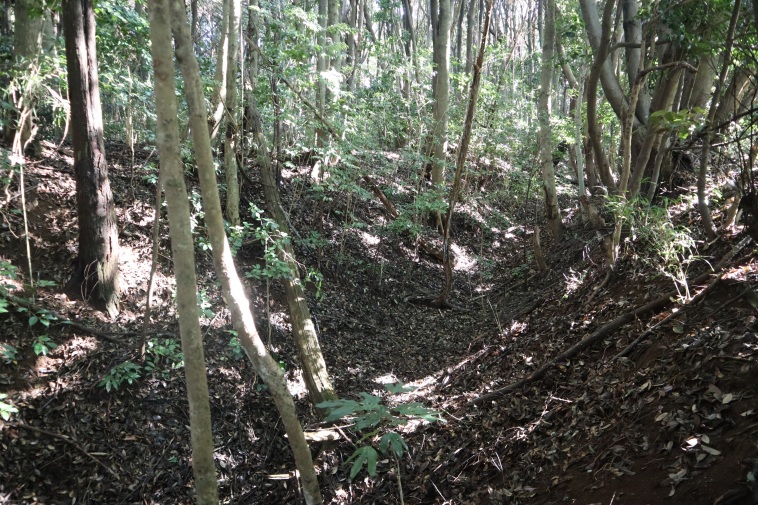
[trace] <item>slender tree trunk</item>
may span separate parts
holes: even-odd
[[[449,67],[450,41],[450,28],[452,21],[450,0],[430,0],[430,10],[432,18],[433,46],[433,57],[434,71],[432,85],[434,103],[433,110],[432,147],[431,151],[432,161],[432,184],[436,187],[443,185],[446,160],[448,122],[449,118]]]
[[[599,124],[597,109],[597,94],[599,80],[605,66],[609,64],[607,60],[611,33],[611,17],[613,10],[613,0],[607,0],[603,15],[602,28],[594,58],[587,81],[587,119],[588,135],[593,149],[595,164],[602,181],[610,193],[616,193],[616,185],[610,169],[610,163],[607,157],[601,141],[601,132]],[[623,111],[627,105],[622,100],[618,114],[622,117]],[[593,0],[586,0],[593,5]],[[585,0],[581,0],[584,8]]]
[[[485,52],[487,44],[487,34],[494,0],[489,0],[486,10],[479,52],[473,70],[472,79],[469,90],[469,97],[463,131],[458,149],[456,163],[456,170],[452,189],[450,195],[446,217],[443,222],[443,255],[444,277],[443,289],[432,304],[443,307],[447,302],[452,287],[453,261],[450,251],[450,240],[453,214],[461,189],[463,176],[476,107]]]
[[[554,0],[546,0],[544,16],[544,28],[542,32],[542,58],[538,106],[539,122],[540,126],[538,141],[541,161],[547,220],[556,243],[560,242],[562,235],[562,226],[556,191],[553,154],[552,130],[550,125],[551,107],[551,88],[553,77],[553,60],[555,41],[555,9]]]
[[[237,71],[239,51],[239,23],[241,12],[241,0],[230,0],[227,30],[228,49],[227,56],[226,93],[225,109],[226,131],[224,147],[224,153],[225,175],[227,188],[226,201],[226,215],[230,225],[235,226],[240,225],[239,207],[240,203],[240,191],[237,161],[239,116],[238,112]]]
[[[38,79],[39,68],[37,63],[41,52],[44,20],[42,15],[32,13],[34,5],[30,0],[16,0],[14,11],[15,22],[13,54],[14,58],[14,65],[21,79],[21,89],[15,90],[12,96],[16,109],[14,146],[13,151],[14,155],[21,157],[25,148],[33,137],[36,129],[33,121],[37,90],[35,83]]]
[[[218,501],[209,395],[202,338],[197,307],[197,284],[194,259],[194,242],[191,230],[189,202],[183,174],[177,113],[175,77],[172,53],[170,14],[168,0],[150,0],[150,20],[151,46],[155,79],[155,96],[157,117],[156,140],[160,155],[161,175],[167,200],[172,252],[177,291],[177,305],[189,407],[190,427],[192,450],[192,464],[198,503],[202,505],[216,505]]]
[[[232,0],[222,0],[222,17],[219,36],[214,79],[215,83],[211,99],[211,106],[214,111],[213,115],[210,119],[210,132],[211,138],[215,138],[224,116],[226,100],[227,86],[226,87],[228,68],[228,27],[229,15]]]
[[[736,0],[728,28],[726,46],[724,53],[722,69],[716,84],[708,114],[701,152],[697,184],[698,206],[705,231],[709,240],[714,240],[718,237],[715,225],[711,216],[706,190],[707,176],[709,167],[711,143],[718,101],[721,97],[721,93],[731,62],[731,53],[734,40],[735,29],[739,15],[741,0]]]
[[[480,0],[470,0],[468,9],[467,18],[466,50],[466,63],[465,70],[466,74],[470,74],[471,72],[474,60],[474,53],[476,41],[475,39],[476,29],[477,8]]]
[[[108,168],[105,156],[102,116],[98,81],[94,10],[90,0],[64,0],[62,5],[67,61],[69,96],[71,105],[74,164],[77,192],[77,211],[79,230],[79,247],[73,273],[67,285],[68,293],[87,300],[114,318],[118,313],[119,277],[119,252],[116,214],[108,178]]]
[[[177,60],[183,75],[192,128],[201,189],[209,238],[211,243],[215,269],[236,330],[242,346],[257,372],[268,387],[279,411],[300,476],[305,501],[309,505],[314,505],[323,503],[310,451],[296,413],[294,402],[287,388],[283,373],[266,349],[257,331],[245,290],[236,271],[225,231],[206,120],[207,114],[198,65],[193,50],[186,14],[182,0],[172,0],[172,28],[174,35]]]
[[[329,17],[329,0],[318,0],[318,18],[321,28],[318,34],[317,41],[317,73],[318,83],[316,104],[317,102],[318,112],[322,117],[326,117],[327,95],[327,85],[323,75],[327,71],[329,64],[329,58],[327,54],[327,33]],[[316,130],[316,139],[318,147],[323,147],[326,143],[329,134],[319,125]]]
[[[298,351],[305,381],[313,404],[316,405],[324,401],[338,399],[330,381],[313,320],[308,306],[292,244],[290,238],[289,226],[281,204],[271,160],[266,140],[261,130],[261,122],[257,107],[253,102],[252,106],[252,130],[259,147],[257,159],[262,181],[267,210],[276,222],[282,235],[282,240],[277,254],[280,260],[289,267],[290,275],[283,281],[291,320],[293,335]]]

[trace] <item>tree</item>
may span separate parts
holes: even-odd
[[[171,44],[171,29],[169,0],[150,0],[150,21],[151,43],[155,81],[155,95],[157,118],[156,139],[160,155],[161,174],[167,201],[172,253],[177,293],[176,297],[188,398],[192,449],[192,464],[198,503],[202,505],[213,505],[218,503],[218,493],[213,452],[213,441],[211,425],[210,404],[201,331],[197,306],[197,284],[194,259],[194,243],[191,229],[189,203],[183,173],[183,165],[180,153],[180,138],[177,115],[175,78]]]
[[[554,0],[546,0],[543,35],[542,56],[538,113],[540,127],[538,141],[542,168],[543,184],[547,220],[556,243],[561,240],[562,232],[562,225],[555,184],[555,175],[554,171],[552,131],[550,123],[551,107],[551,87],[553,79],[553,61],[555,41],[555,9]]]
[[[15,124],[15,134],[13,140],[13,151],[16,156],[22,156],[25,149],[33,138],[35,130],[33,119],[37,90],[34,82],[38,80],[39,67],[38,62],[42,45],[44,17],[34,12],[35,4],[32,0],[16,0],[14,11],[15,22],[13,51],[14,63],[17,73],[17,80],[11,93],[16,110]]]
[[[236,269],[225,231],[207,124],[207,113],[198,64],[194,54],[187,16],[182,0],[171,0],[171,8],[176,57],[184,79],[196,157],[209,239],[211,243],[215,270],[222,287],[224,298],[231,313],[233,324],[241,344],[257,373],[267,385],[281,416],[301,479],[305,500],[308,505],[319,504],[323,502],[310,451],[296,413],[294,402],[287,388],[282,371],[268,352],[258,333],[245,291]]]
[[[431,138],[431,148],[432,166],[431,181],[434,187],[444,185],[444,171],[446,163],[447,139],[449,115],[449,65],[450,43],[450,30],[452,22],[451,0],[430,0],[431,25],[433,48],[433,75],[432,82],[433,104],[433,124]]]
[[[78,252],[73,272],[67,286],[69,292],[88,301],[114,318],[118,313],[119,281],[119,250],[116,215],[108,177],[108,168],[105,155],[98,77],[94,13],[91,0],[64,0],[62,6],[72,123],[72,135],[76,184],[77,212],[79,229]]]
[[[241,5],[241,0],[229,0],[227,30],[228,50],[227,54],[226,91],[225,109],[226,129],[224,148],[225,173],[227,186],[226,215],[231,226],[238,226],[240,222],[239,208],[240,202],[240,192],[237,161],[238,139],[239,135],[238,126],[237,69],[239,50],[239,33]]]

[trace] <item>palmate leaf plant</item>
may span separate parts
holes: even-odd
[[[406,424],[415,419],[431,423],[438,422],[445,422],[440,412],[424,406],[418,402],[403,403],[392,406],[385,405],[380,397],[361,391],[359,400],[340,399],[320,403],[316,406],[329,412],[324,421],[328,423],[344,419],[350,422],[352,430],[357,433],[364,432],[356,443],[356,448],[345,464],[352,462],[349,479],[354,479],[364,467],[370,476],[376,476],[380,453],[393,456],[398,460],[409,449],[401,434],[393,429]],[[384,385],[390,394],[398,394],[414,390],[416,388],[399,383]],[[372,442],[381,434],[378,443]]]

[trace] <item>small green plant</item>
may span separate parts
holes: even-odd
[[[147,344],[144,371],[151,373],[155,373],[159,371],[165,374],[170,370],[175,370],[183,367],[183,356],[179,342],[171,338],[164,339],[151,339]]]
[[[10,290],[15,287],[11,284],[3,283],[4,279],[15,280],[16,278],[17,267],[6,261],[0,261],[0,314],[9,312],[8,308],[10,304],[6,297],[8,296]]]
[[[18,409],[12,405],[2,400],[7,399],[7,394],[0,393],[0,416],[3,420],[7,421],[10,419],[11,415],[18,412]]]
[[[6,365],[12,364],[17,362],[18,358],[18,353],[17,349],[13,346],[9,344],[4,343],[0,345],[0,357]]]
[[[36,355],[42,355],[46,356],[49,352],[57,348],[58,346],[49,336],[45,335],[40,335],[35,338],[33,345],[33,350]]]
[[[103,379],[97,385],[101,387],[105,387],[106,391],[117,390],[125,382],[130,384],[141,377],[141,367],[138,365],[130,361],[126,361],[110,369]]]
[[[353,462],[350,472],[351,481],[365,467],[370,476],[376,475],[379,452],[400,458],[408,448],[402,436],[395,431],[389,430],[380,437],[377,445],[369,444],[359,445],[366,441],[370,441],[380,434],[386,427],[394,428],[406,424],[415,418],[431,423],[444,421],[440,412],[428,408],[417,402],[410,402],[391,406],[383,405],[380,397],[363,392],[359,401],[342,399],[323,402],[316,406],[329,412],[324,422],[332,422],[342,419],[349,419],[354,431],[372,430],[363,434],[356,444],[357,448],[345,463]],[[399,394],[416,389],[399,383],[384,385],[390,394]]]
[[[228,345],[230,349],[233,360],[241,360],[244,356],[244,351],[242,347],[236,331],[234,330],[226,330],[231,336]]]
[[[215,317],[215,313],[212,309],[212,304],[210,299],[207,294],[207,290],[197,291],[197,303],[200,317],[204,317],[208,319],[212,319]]]

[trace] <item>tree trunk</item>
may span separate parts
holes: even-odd
[[[210,123],[210,132],[211,138],[215,138],[224,115],[227,88],[226,85],[228,69],[228,27],[229,13],[231,9],[231,0],[222,0],[222,15],[216,59],[215,73],[214,78],[215,82],[211,99],[211,106],[214,111],[213,116],[209,119]]]
[[[613,0],[608,0],[603,14],[602,29],[598,38],[594,58],[587,81],[587,121],[588,135],[594,155],[595,165],[603,183],[611,194],[616,193],[616,185],[610,170],[610,163],[601,142],[601,134],[597,112],[597,100],[598,82],[606,67],[611,65],[607,60],[611,33],[611,17],[613,10]],[[627,106],[625,100],[619,103],[620,108],[617,114],[622,118],[623,112]],[[585,0],[581,0],[584,11]],[[594,5],[594,0],[587,3]]]
[[[477,7],[480,0],[470,0],[468,9],[467,18],[466,50],[466,60],[465,73],[470,74],[472,69],[474,58],[474,51],[476,42],[475,38],[476,30]]]
[[[487,31],[489,26],[494,0],[489,0],[486,10],[484,22],[484,28],[482,33],[479,52],[473,69],[473,73],[469,91],[469,97],[463,130],[457,153],[455,177],[450,195],[446,217],[443,221],[443,247],[444,281],[443,288],[438,296],[432,303],[437,306],[444,306],[447,302],[452,287],[453,259],[450,250],[450,236],[454,209],[459,197],[462,184],[462,178],[466,161],[478,96],[479,88],[487,41]]]
[[[202,505],[216,505],[218,501],[209,395],[202,338],[197,307],[197,284],[194,259],[194,242],[191,230],[189,202],[183,174],[177,113],[175,77],[172,54],[170,14],[167,0],[150,0],[150,22],[151,44],[155,79],[154,83],[157,119],[156,140],[160,157],[161,174],[167,202],[172,253],[177,292],[177,304],[189,410],[192,451],[192,464],[198,503]]]
[[[225,111],[226,129],[224,148],[224,155],[225,175],[227,188],[226,201],[226,216],[231,226],[240,226],[239,208],[240,204],[240,192],[237,161],[238,133],[238,115],[237,73],[239,46],[239,23],[241,12],[241,0],[230,0],[227,28],[228,49],[227,56],[226,91]]]
[[[297,346],[304,377],[313,404],[316,405],[324,401],[338,399],[330,381],[313,320],[308,306],[292,244],[290,238],[289,226],[281,204],[274,173],[265,137],[262,133],[259,113],[255,104],[251,104],[253,132],[258,144],[258,161],[267,209],[276,222],[282,235],[282,242],[277,252],[279,260],[287,264],[290,274],[283,282],[288,305],[294,339]]]
[[[21,157],[26,147],[33,137],[35,129],[33,121],[37,86],[32,84],[38,80],[38,75],[39,70],[37,62],[41,51],[44,20],[42,15],[36,15],[31,12],[35,5],[29,0],[16,0],[14,11],[15,21],[13,54],[14,58],[14,65],[21,78],[21,88],[13,93],[16,110],[16,116],[13,121],[16,125],[15,137],[13,141],[14,146],[13,151],[14,155]]]
[[[702,144],[697,184],[698,207],[706,234],[709,240],[714,240],[718,237],[715,225],[711,216],[706,190],[707,176],[710,158],[711,141],[715,125],[714,120],[717,115],[717,106],[731,62],[731,53],[734,40],[735,29],[739,15],[741,0],[735,0],[735,2],[727,33],[726,47],[724,52],[722,69],[716,84],[706,122],[706,129]]]
[[[544,14],[544,23],[542,49],[542,58],[538,107],[539,122],[540,126],[538,140],[542,168],[543,184],[547,220],[556,243],[560,242],[562,235],[562,225],[555,184],[555,178],[553,158],[553,152],[552,131],[550,123],[551,107],[551,88],[553,77],[553,60],[555,40],[555,9],[554,0],[546,0],[547,5]]]
[[[324,75],[328,68],[329,63],[329,59],[327,55],[327,32],[329,16],[329,0],[318,0],[318,18],[321,28],[318,34],[317,41],[317,65],[316,69],[318,82],[316,103],[318,108],[318,112],[322,117],[326,117],[327,93],[327,87]],[[328,137],[328,133],[319,125],[316,130],[316,142],[319,147],[324,146]]]
[[[215,269],[222,286],[223,293],[242,346],[257,372],[268,387],[279,411],[300,476],[304,497],[307,504],[312,505],[323,503],[310,451],[296,413],[294,402],[287,388],[283,373],[266,349],[257,331],[245,290],[237,274],[225,232],[207,125],[207,113],[197,61],[194,54],[184,5],[181,0],[172,0],[172,29],[174,33],[176,56],[184,78],[193,136],[208,233],[212,248]]]
[[[79,237],[78,255],[67,289],[72,295],[83,298],[113,317],[118,314],[119,274],[118,257],[119,251],[115,209],[109,183],[103,136],[103,128],[98,81],[94,11],[90,0],[64,0],[62,6],[67,61],[69,94],[72,120],[72,135],[76,184]]]
[[[450,0],[430,0],[430,10],[432,21],[433,59],[434,71],[432,82],[433,100],[433,110],[432,147],[431,151],[432,163],[431,183],[436,187],[444,185],[444,171],[446,163],[447,137],[449,114],[449,74],[450,30],[452,19]]]

